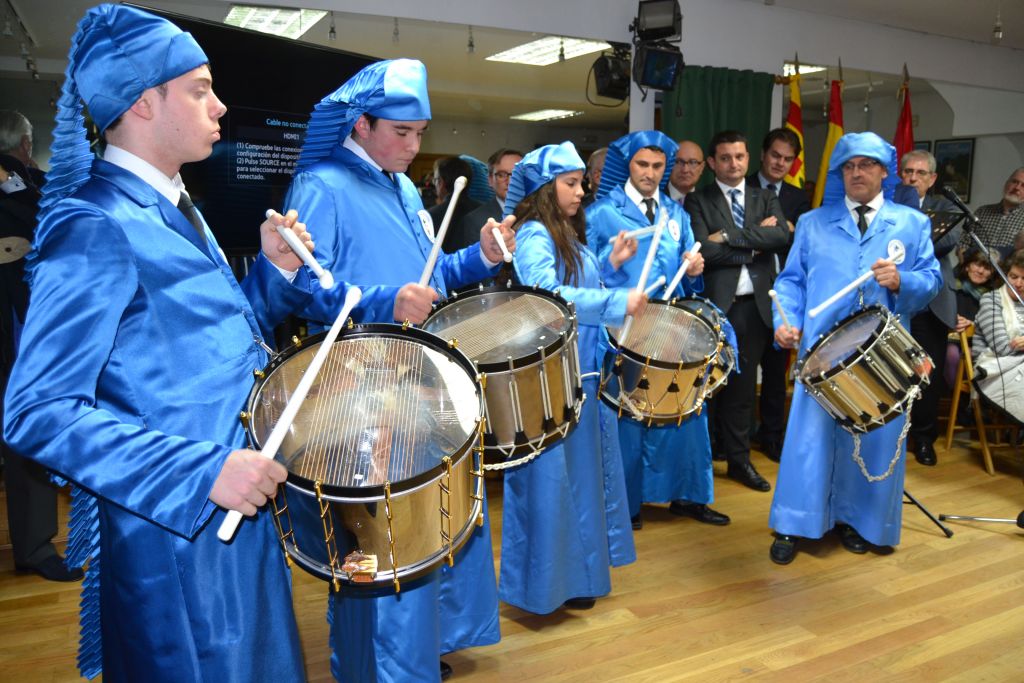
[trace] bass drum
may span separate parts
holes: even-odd
[[[426,573],[452,558],[468,539],[475,524],[482,523],[483,479],[479,450],[483,410],[482,395],[476,372],[468,358],[421,330],[374,323],[342,330],[276,457],[288,468],[288,477],[273,504],[284,552],[305,570],[336,585],[400,588],[400,582]],[[249,398],[246,425],[253,446],[258,449],[270,433],[325,336],[321,334],[306,339],[276,357],[259,376]]]

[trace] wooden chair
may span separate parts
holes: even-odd
[[[954,384],[950,410],[946,433],[946,451],[951,448],[954,431],[976,429],[981,447],[983,460],[986,472],[993,476],[995,472],[986,432],[986,427],[982,415],[980,400],[971,399],[970,403],[974,417],[974,427],[957,425],[957,418],[960,397],[965,392],[970,396],[972,383],[975,375],[971,352],[971,341],[974,331],[973,325],[959,333],[960,355]],[[1011,425],[988,425],[994,428],[1005,428]]]

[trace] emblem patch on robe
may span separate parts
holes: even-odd
[[[676,242],[680,241],[681,232],[679,223],[674,219],[670,219],[668,222],[668,229],[669,233]]]
[[[435,232],[432,217],[427,210],[421,208],[417,213],[421,221],[424,232],[432,244],[435,240]]]

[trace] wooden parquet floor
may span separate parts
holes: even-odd
[[[891,554],[850,555],[833,537],[803,544],[793,565],[778,567],[767,559],[771,536],[767,523],[771,494],[756,493],[725,478],[723,464],[717,463],[715,508],[733,517],[730,527],[711,527],[671,516],[664,507],[645,507],[645,528],[636,535],[639,559],[635,564],[613,570],[613,593],[588,612],[561,612],[541,618],[504,605],[501,611],[502,641],[496,645],[453,654],[445,658],[455,669],[454,681],[577,682],[754,681],[907,681],[1024,682],[1024,531],[1013,525],[949,522],[956,534],[949,540],[914,506],[905,505],[902,544]],[[9,550],[0,552],[0,679],[12,681],[76,681],[75,667],[77,588],[14,574]],[[911,459],[907,474],[907,489],[934,513],[1015,518],[1024,506],[1020,453],[1006,447],[997,452],[997,477],[985,475],[978,456],[961,440],[950,453],[939,451],[939,466],[925,469]],[[295,569],[294,599],[310,681],[330,681],[323,583]],[[490,500],[496,554],[500,551],[501,483],[491,481]],[[755,453],[755,465],[772,481],[777,466]]]

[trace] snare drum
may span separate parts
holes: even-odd
[[[619,411],[619,415],[628,414],[649,424],[680,424],[684,417],[701,409],[710,379],[710,369],[722,345],[718,332],[709,322],[678,302],[650,301],[640,316],[635,317],[625,346],[620,346],[617,337],[621,329],[607,328],[613,350],[605,355],[600,384],[601,399]]]
[[[736,350],[728,344],[722,324],[723,315],[718,308],[702,297],[687,297],[674,300],[679,304],[692,311],[697,315],[707,321],[718,334],[722,345],[712,365],[705,400],[710,398],[728,383],[728,379],[736,364]]]
[[[401,581],[427,573],[452,557],[482,520],[483,479],[478,446],[481,435],[483,403],[476,372],[470,360],[419,329],[374,323],[342,330],[276,457],[288,468],[288,478],[274,501],[275,518],[286,554],[313,575],[340,584],[376,587],[392,584],[397,592]],[[260,374],[250,395],[244,421],[254,448],[261,448],[325,336],[320,333],[279,354]]]
[[[928,383],[933,364],[926,352],[888,310],[880,306],[873,306],[854,313],[840,321],[817,341],[797,364],[796,377],[816,401],[845,428],[852,432],[865,433],[882,426],[904,413],[905,404],[919,391],[917,387]]]
[[[453,344],[469,357],[483,376],[485,411],[484,447],[489,469],[506,468],[532,458],[549,445],[566,437],[578,421],[583,398],[579,367],[576,318],[572,304],[544,289],[506,285],[459,293],[440,303],[422,328]]]

